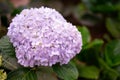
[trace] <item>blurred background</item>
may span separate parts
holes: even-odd
[[[69,22],[73,23],[75,25],[81,26],[85,26],[89,29],[92,36],[92,39],[97,38],[102,38],[106,40],[112,39],[115,38],[120,38],[119,30],[120,30],[119,24],[120,16],[120,1],[118,0],[68,0],[70,1],[66,0],[0,0],[0,27],[1,25],[0,32],[1,32],[0,37],[6,33],[6,31],[5,31],[11,21],[11,20],[15,15],[20,13],[22,9],[26,8],[35,7],[39,7],[44,6],[53,8],[59,11],[65,18]]]
[[[20,13],[21,11],[22,10],[26,8],[37,7],[45,6],[48,7],[53,8],[60,12],[68,22],[70,22],[78,27],[78,28],[81,32],[83,37],[83,49],[81,53],[76,57],[75,61],[79,71],[79,80],[120,80],[120,0],[0,0],[0,38],[5,35],[6,35],[7,31],[7,29],[12,19],[15,15]]]

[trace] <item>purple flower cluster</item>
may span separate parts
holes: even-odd
[[[18,58],[18,63],[19,63],[25,67],[44,66],[52,66],[53,64],[60,63],[61,65],[63,64],[67,64],[70,60],[72,58],[78,53],[79,53],[82,47],[82,42],[81,33],[77,30],[76,26],[74,26],[70,23],[69,23],[64,19],[60,13],[53,9],[44,7],[40,7],[42,8],[37,8],[25,9],[11,21],[13,22],[11,23],[9,29],[8,27],[8,31],[7,35],[9,36],[10,40],[13,44],[15,48],[16,54],[17,60]]]

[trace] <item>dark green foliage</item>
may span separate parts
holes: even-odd
[[[59,77],[62,79],[67,80],[76,80],[78,77],[78,71],[76,67],[73,63],[69,62],[71,63],[66,64],[61,66],[57,64],[53,66],[54,73],[55,71],[58,76]]]
[[[22,68],[18,69],[9,73],[8,75],[8,79],[6,80],[37,80],[37,76],[34,70],[25,68]]]
[[[99,77],[100,71],[97,67],[93,66],[78,66],[79,74],[79,76],[84,78],[91,79],[98,79]]]
[[[120,20],[113,20],[109,18],[106,20],[106,26],[111,35],[116,38],[120,38]]]
[[[105,59],[109,66],[113,67],[118,66],[120,65],[120,40],[117,40],[113,41],[107,44],[105,50]]]
[[[84,45],[90,42],[91,38],[90,33],[86,27],[79,27],[78,25],[78,30],[80,31],[82,35],[82,40],[83,38],[82,42],[83,40],[83,45]]]
[[[3,66],[8,69],[13,70],[18,68],[19,67],[21,66],[17,63],[17,60],[15,56],[15,50],[13,46],[8,37],[9,36],[5,36],[1,38],[0,41],[0,52],[1,50],[0,54],[3,58]]]

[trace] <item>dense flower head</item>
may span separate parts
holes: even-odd
[[[76,54],[80,52],[82,46],[82,42],[81,33],[77,30],[76,26],[74,26],[70,23],[69,23],[64,19],[60,13],[53,9],[44,7],[40,7],[42,8],[38,8],[24,9],[18,16],[17,14],[15,18],[13,18],[12,23],[11,22],[9,29],[8,27],[8,31],[7,35],[9,36],[10,40],[13,44],[15,48],[16,54],[17,60],[18,58],[18,63],[26,67],[43,66],[52,66],[53,64],[60,63],[61,65],[63,64],[67,64]]]

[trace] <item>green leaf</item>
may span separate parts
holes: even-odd
[[[68,63],[68,64],[60,66],[61,65],[57,65],[59,64],[53,66],[54,73],[55,71],[59,78],[60,77],[61,79],[68,80],[76,80],[77,79],[79,74],[78,75],[78,71],[76,67],[73,63]]]
[[[34,70],[32,69],[24,68],[20,68],[22,69],[18,69],[9,73],[7,79],[8,80],[37,80],[37,76]]]
[[[99,69],[94,66],[79,66],[78,68],[79,72],[79,76],[84,78],[91,79],[98,79],[99,77],[99,73],[100,73]]]
[[[99,63],[103,71],[103,73],[106,78],[109,78],[109,80],[116,80],[119,75],[119,73],[115,70],[109,67],[103,60],[104,59],[99,58],[98,61],[99,59]],[[106,75],[107,76],[105,76],[105,75]]]
[[[102,42],[104,41],[100,39],[96,39],[92,41],[92,42],[85,45],[83,47],[82,52],[81,50],[80,54],[77,55],[77,58],[81,61],[86,62],[88,64],[92,65],[96,65],[97,67],[98,63],[98,58],[102,48],[104,42]]]
[[[13,16],[16,16],[16,14],[20,14],[20,12],[24,9],[21,7],[18,8],[13,10],[14,11],[10,14]]]
[[[120,38],[120,22],[119,24],[120,21],[113,21],[112,19],[108,18],[106,22],[106,26],[108,31],[110,32],[112,36],[116,38]]]
[[[83,45],[84,45],[90,42],[91,38],[89,30],[88,31],[87,27],[79,27],[78,25],[78,30],[81,32],[82,36]]]
[[[90,11],[102,13],[106,13],[109,14],[107,13],[111,14],[109,13],[114,12],[118,10],[116,6],[117,5],[113,3],[113,0],[82,0],[83,3],[86,4],[87,8],[91,10]],[[119,3],[119,1],[116,1],[116,3]]]
[[[116,66],[120,65],[120,40],[114,40],[116,41],[112,41],[106,45],[105,52],[105,59],[109,66],[113,67]]]
[[[5,36],[1,38],[0,41],[0,49],[2,54],[11,56],[15,56],[15,50],[13,46],[8,37],[9,36]]]
[[[18,68],[19,67],[21,66],[17,63],[17,60],[15,56],[15,50],[11,42],[10,42],[8,37],[6,36],[5,36],[1,38],[0,41],[0,48],[1,52],[0,55],[2,55],[2,59],[3,61],[2,66],[3,66],[8,69],[13,70]]]
[[[52,68],[46,67],[40,67],[36,72],[38,80],[58,80],[57,77],[53,71]]]
[[[14,70],[20,67],[22,67],[17,63],[17,59],[15,58],[9,57],[11,56],[3,55],[2,58],[2,66],[10,70]]]
[[[96,5],[96,8],[94,5],[91,9],[91,11],[95,12],[108,13],[117,11],[117,9],[115,5],[110,5],[104,4],[106,5],[101,4],[103,5]]]
[[[95,39],[95,40],[88,44],[84,46],[83,45],[83,49],[87,49],[91,48],[100,49],[104,42],[102,41],[104,40],[99,39]]]
[[[97,67],[98,63],[99,52],[94,49],[95,48],[89,48],[91,49],[83,50],[81,51],[80,54],[77,55],[77,59],[78,59],[83,62],[90,65],[96,65]]]

